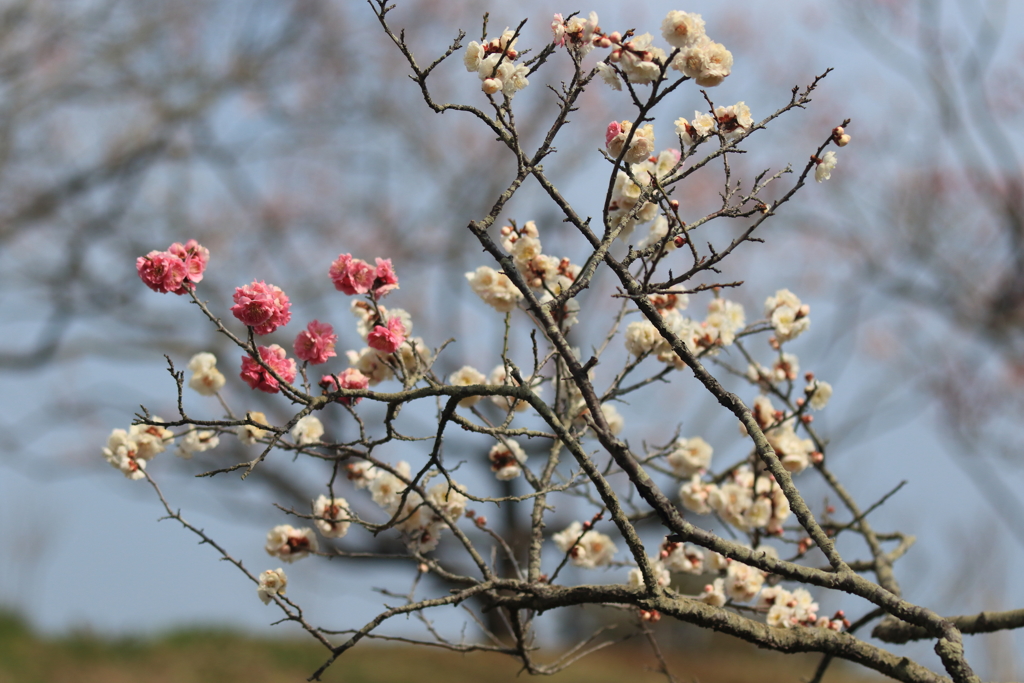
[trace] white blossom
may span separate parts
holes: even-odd
[[[313,504],[313,515],[317,518],[314,523],[317,528],[324,537],[333,538],[340,538],[346,536],[351,523],[349,519],[351,511],[347,502],[344,498],[328,498],[324,495],[320,495]]]
[[[504,481],[514,479],[522,474],[522,466],[528,457],[519,444],[509,438],[505,442],[499,442],[490,449],[488,456],[491,463],[491,468],[498,480]]]
[[[817,164],[815,168],[815,179],[819,183],[829,179],[837,163],[837,158],[835,152],[830,150],[826,152]]]
[[[747,602],[753,599],[761,589],[765,579],[764,572],[758,569],[742,563],[734,561],[729,564],[724,586],[726,594],[730,599],[739,602]]]
[[[682,49],[672,62],[672,67],[687,76],[694,79],[699,87],[713,87],[719,85],[724,79],[730,75],[733,62],[733,55],[722,44],[714,42],[705,36],[694,45]]]
[[[815,379],[805,389],[805,393],[811,395],[810,402],[810,407],[816,410],[821,410],[826,406],[832,396],[833,390],[832,386],[827,382]]]
[[[202,452],[216,448],[219,444],[219,437],[217,433],[211,430],[200,430],[194,427],[180,438],[175,455],[184,459],[191,459],[196,452]]]
[[[665,587],[671,584],[671,577],[670,573],[661,560],[654,558],[648,558],[655,581],[658,586]],[[640,589],[645,587],[641,570],[637,567],[630,570],[628,577],[628,584],[630,588],[636,589]]]
[[[257,592],[258,596],[264,604],[269,604],[273,596],[285,594],[288,580],[284,571],[281,567],[275,570],[267,570],[259,574]]]
[[[716,607],[722,607],[726,602],[726,596],[724,590],[724,579],[718,578],[711,584],[706,585],[702,593],[697,596],[697,600]]]
[[[713,452],[713,448],[700,436],[689,438],[681,438],[676,440],[673,451],[666,456],[667,461],[677,475],[682,476],[689,476],[705,470],[710,467]]]
[[[479,371],[472,367],[467,365],[452,373],[449,377],[449,384],[453,386],[458,386],[481,385],[486,384],[486,377]],[[461,407],[471,407],[480,400],[481,396],[470,396],[459,401],[458,405]]]
[[[596,67],[598,74],[604,82],[613,89],[617,91],[621,91],[623,86],[621,80],[613,67],[605,62],[599,62]]]
[[[292,438],[300,445],[306,445],[319,443],[324,433],[324,427],[320,420],[314,415],[306,415],[296,422],[291,431]]]
[[[523,295],[504,273],[500,273],[487,266],[480,266],[473,272],[469,272],[465,274],[473,291],[486,303],[499,312],[506,313],[514,309]]]
[[[253,445],[266,436],[268,431],[244,423],[236,428],[236,434],[241,442],[246,445]],[[247,417],[250,421],[269,426],[267,419],[264,413],[257,411],[251,411],[247,413]]]
[[[688,13],[675,10],[669,12],[663,21],[661,27],[663,38],[672,46],[678,48],[687,48],[699,44],[705,37],[705,23],[700,14]]]
[[[265,549],[269,555],[277,557],[289,563],[305,557],[310,553],[318,550],[318,544],[314,529],[307,527],[297,529],[289,525],[279,525],[270,530],[267,535]]]
[[[582,524],[576,521],[561,532],[554,534],[552,539],[561,551],[569,553],[571,564],[588,569],[609,564],[617,550],[610,537],[591,529],[584,532]]]
[[[225,377],[216,367],[217,360],[213,353],[203,352],[193,356],[188,363],[188,369],[193,373],[189,380],[189,387],[201,395],[208,396],[216,394],[225,384]]]

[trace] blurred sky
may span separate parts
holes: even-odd
[[[167,406],[172,390],[161,357],[139,350],[121,363],[91,359],[75,364],[73,376],[54,369],[4,375],[0,400],[8,442],[17,444],[18,456],[0,470],[0,600],[27,614],[36,628],[51,634],[82,627],[106,634],[145,634],[187,624],[218,623],[259,632],[279,616],[255,599],[253,586],[173,521],[155,521],[163,514],[149,487],[102,465],[100,451],[109,429],[127,426],[137,405]],[[815,326],[794,347],[805,369],[826,368],[836,396],[815,425],[833,440],[831,465],[864,506],[906,479],[909,484],[872,517],[878,530],[899,529],[918,536],[918,545],[896,567],[907,598],[948,614],[1024,605],[1024,589],[1018,580],[1024,549],[1009,533],[946,447],[931,398],[906,377],[889,383],[886,351],[851,326],[872,315],[851,311],[826,278],[851,278],[850,268],[826,249],[797,251],[803,233],[788,231],[785,212],[769,228],[770,243],[757,258],[742,255],[736,260],[751,270],[741,296],[751,318],[765,296],[787,286],[812,305]],[[780,124],[773,160],[800,164],[840,119],[851,117],[854,143],[840,152],[840,164],[829,183],[807,187],[791,210],[803,222],[848,205],[851,197],[871,210],[878,179],[916,161],[887,151],[907,149],[906,139],[928,135],[913,124],[926,99],[889,65],[839,2],[715,2],[710,0],[681,7],[664,3],[593,3],[605,30],[632,28],[656,34],[667,9],[701,12],[711,37],[728,45],[735,57],[734,73],[715,93],[717,103],[746,100],[757,119],[786,102],[790,88],[833,66],[810,111],[797,113]],[[256,502],[239,482],[221,482],[225,498],[194,488],[189,478],[167,472],[178,462],[168,453],[151,464],[174,505],[255,571],[277,565],[262,552],[266,524],[239,501]],[[372,587],[402,585],[381,566],[304,561],[289,566],[289,594],[305,607],[310,621],[334,624],[344,614],[345,628],[376,613],[383,599]],[[86,391],[107,421],[87,433],[65,427],[59,414],[40,419],[36,397]],[[520,45],[540,45],[552,11],[590,10],[573,6],[537,8],[524,3],[492,11],[491,28],[514,25],[523,14],[531,19]],[[972,659],[981,670],[1012,652],[1024,652],[1024,639],[997,636],[968,638]],[[1011,27],[995,59],[1019,60],[1024,4],[1011,2],[1005,25]],[[566,183],[567,197],[596,206],[593,187],[604,188],[596,162]],[[622,408],[629,430],[648,431],[663,441],[673,430],[648,411]],[[694,91],[667,103],[656,130],[670,136],[672,119],[704,106]],[[384,42],[367,7],[362,24],[351,28],[372,42]],[[473,38],[480,32],[478,16],[450,16],[451,33],[463,26]],[[2,322],[4,339],[26,334],[32,323],[30,314],[21,322]],[[1019,491],[1023,482],[1019,467],[1000,474]],[[909,649],[931,667],[937,663],[925,645]],[[723,434],[734,428],[731,419],[708,418]],[[788,255],[820,253],[820,263],[791,259]],[[446,35],[427,40],[434,50],[450,38]],[[393,22],[402,26],[402,1],[398,0]],[[155,307],[169,304],[153,296],[140,300]],[[671,394],[657,391],[648,400],[671,400]],[[433,120],[423,106],[423,125],[427,131]],[[603,93],[604,105],[616,112],[616,102]],[[1024,675],[1024,659],[1017,655],[1017,675]],[[388,303],[403,306],[401,289]],[[214,415],[216,405],[193,402]],[[531,88],[541,88],[541,75],[531,79]],[[232,258],[215,252],[212,263]]]

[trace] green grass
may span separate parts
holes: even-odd
[[[257,638],[222,629],[199,628],[175,631],[158,637],[105,639],[82,632],[59,638],[42,638],[32,633],[25,620],[0,611],[0,683],[278,683],[303,681],[325,661],[326,649],[311,640]],[[479,653],[463,655],[433,648],[368,644],[351,649],[330,668],[322,679],[329,683],[461,683],[509,683],[527,680],[514,660],[504,656]],[[702,648],[676,652],[665,647],[673,673],[681,683],[744,683],[753,680],[763,683],[806,680],[814,670],[817,657],[796,658],[760,652],[729,640],[727,650],[715,639]],[[564,672],[538,680],[554,683],[664,683],[665,677],[652,669],[657,663],[640,641],[601,651],[578,662]],[[867,683],[875,679],[851,676],[837,667],[824,679],[828,683]]]

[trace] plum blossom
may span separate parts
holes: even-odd
[[[696,144],[708,136],[714,128],[715,122],[715,118],[708,113],[702,113],[696,110],[694,118],[691,122],[684,118],[677,119],[674,123],[675,127],[675,131],[682,141],[684,145],[691,146]]]
[[[251,284],[236,288],[233,298],[235,305],[231,307],[232,314],[244,324],[253,328],[253,332],[258,335],[266,335],[287,324],[291,318],[289,297],[278,287],[254,280]]]
[[[300,445],[305,445],[314,444],[319,442],[324,433],[324,428],[322,423],[315,415],[306,415],[299,419],[293,427],[290,433],[295,442]]]
[[[662,23],[661,28],[664,39],[672,46],[678,48],[687,48],[698,44],[705,38],[705,23],[700,14],[689,13],[673,10],[668,13]]]
[[[504,442],[497,443],[489,450],[488,457],[491,463],[491,468],[498,480],[505,481],[519,477],[522,473],[521,465],[526,462],[527,456],[519,444],[509,438]]]
[[[596,67],[597,71],[603,82],[614,90],[621,91],[623,86],[618,74],[615,70],[613,66],[605,62],[599,62]]]
[[[308,527],[297,529],[288,524],[276,526],[267,533],[265,549],[268,554],[279,558],[290,563],[308,556],[310,552],[317,552],[318,544],[314,530]]]
[[[580,15],[572,16],[568,21],[564,21],[561,14],[555,14],[551,25],[554,43],[559,46],[565,46],[570,49],[577,51],[581,58],[587,54],[594,46],[595,34],[600,31],[598,24],[598,15],[593,11],[585,18]]]
[[[352,369],[358,370],[367,380],[369,386],[374,386],[383,381],[391,379],[394,375],[393,371],[385,362],[378,351],[369,347],[365,347],[359,351],[351,350],[345,352]]]
[[[507,313],[513,310],[523,295],[504,273],[500,273],[487,266],[480,266],[473,272],[467,272],[465,275],[473,291],[486,303],[499,312]]]
[[[108,437],[107,446],[103,448],[102,452],[106,461],[114,467],[122,471],[126,477],[135,480],[143,479],[146,460],[138,457],[138,446],[129,436],[128,432],[123,429],[114,429]]]
[[[224,376],[216,367],[217,360],[213,353],[203,352],[193,356],[188,363],[188,369],[193,373],[189,380],[189,387],[204,396],[211,396],[216,394],[224,385],[226,381]]]
[[[671,581],[671,575],[669,571],[660,559],[648,558],[656,584],[662,587],[670,585]],[[645,586],[641,570],[637,567],[630,570],[627,584],[634,589],[643,589]]]
[[[216,448],[219,444],[219,437],[216,432],[209,430],[200,430],[193,427],[179,439],[176,451],[177,456],[187,460],[192,458],[195,452],[202,452]]]
[[[674,445],[674,450],[665,457],[667,461],[677,475],[689,477],[694,474],[706,470],[710,465],[714,449],[701,437],[697,437],[677,439]]]
[[[697,596],[697,599],[706,604],[717,607],[721,607],[725,605],[726,601],[726,597],[724,589],[724,580],[721,578],[716,578],[713,583],[705,586],[703,592]]]
[[[368,388],[371,380],[356,368],[349,368],[338,375],[325,375],[320,379],[319,384],[326,394],[340,389],[357,390],[364,390]],[[355,405],[361,401],[363,397],[338,397],[337,402],[347,405]]]
[[[336,356],[335,347],[337,337],[331,325],[314,320],[307,325],[307,329],[300,332],[294,342],[294,349],[296,357],[312,364],[323,364],[330,358]]]
[[[184,284],[188,273],[185,263],[177,256],[169,252],[162,252],[154,250],[143,256],[138,257],[136,263],[137,271],[140,278],[146,286],[155,291],[163,293],[169,293],[184,294],[190,291]]]
[[[655,139],[653,125],[648,123],[634,131],[631,121],[611,121],[606,130],[606,146],[611,156],[617,158],[622,153],[625,143],[631,132],[633,133],[628,150],[622,159],[628,163],[639,163],[648,159],[653,152]]]
[[[740,562],[729,562],[724,585],[725,593],[731,599],[738,602],[747,602],[751,600],[757,595],[764,583],[765,575],[763,571]]]
[[[707,484],[702,481],[699,474],[693,474],[690,480],[681,486],[679,492],[680,501],[685,508],[701,515],[710,514],[712,510],[708,502],[713,492],[717,495],[717,486],[714,484]]]
[[[487,383],[486,378],[481,372],[470,366],[464,366],[449,376],[449,383],[453,386],[466,386],[478,384],[482,385]],[[480,400],[481,396],[471,396],[460,400],[458,405],[461,407],[470,407],[476,404]]]
[[[727,141],[732,141],[741,137],[751,130],[753,121],[749,107],[742,101],[727,107],[715,107],[715,116],[718,126],[718,130],[724,135]]]
[[[733,57],[730,51],[721,44],[713,41],[705,35],[695,43],[681,50],[673,60],[671,66],[688,77],[693,78],[700,87],[714,87],[721,84],[730,74],[733,63]]]
[[[830,150],[824,153],[822,158],[817,161],[815,169],[815,180],[820,183],[831,178],[831,173],[835,168],[837,164],[837,158],[835,152]]]
[[[698,575],[704,572],[704,552],[698,548],[689,546],[683,543],[671,541],[667,538],[661,543],[660,556],[664,565],[669,571]]]
[[[371,348],[386,354],[394,353],[404,343],[407,332],[400,318],[396,317],[392,317],[387,320],[387,326],[380,325],[376,325],[372,331],[367,335],[367,342]]]
[[[643,84],[661,79],[662,65],[665,61],[666,55],[663,49],[652,45],[653,38],[650,33],[644,33],[624,43],[621,48],[613,51],[612,56],[613,61],[617,57],[620,68],[632,83]]]
[[[810,395],[810,407],[815,410],[821,410],[826,406],[832,395],[833,391],[832,387],[829,383],[815,379],[805,388],[805,393]]]
[[[241,442],[246,445],[253,445],[266,436],[268,431],[254,426],[250,424],[244,424],[238,426],[236,430],[236,434]],[[270,426],[264,413],[259,411],[249,411],[245,417],[250,421],[259,424]]]
[[[376,278],[376,269],[366,262],[360,259],[354,259],[351,254],[340,254],[330,267],[329,275],[336,289],[347,295],[365,294],[370,291]]]
[[[783,342],[794,339],[809,328],[810,323],[809,314],[809,306],[802,304],[799,298],[787,289],[777,290],[775,295],[766,299],[765,306],[765,313],[774,329],[778,341]]]
[[[267,393],[278,393],[280,389],[279,381],[250,356],[242,356],[241,378],[253,389],[258,389]],[[285,382],[290,384],[296,378],[296,364],[294,360],[286,357],[286,351],[280,346],[275,343],[268,347],[264,346],[258,347],[259,358],[268,366]]]
[[[807,590],[802,588],[798,588],[791,592],[780,587],[776,586],[762,589],[757,605],[758,609],[767,610],[766,622],[768,626],[780,628],[792,628],[798,626],[818,626],[817,612],[819,607]],[[829,628],[833,627],[830,623],[821,625]]]
[[[257,595],[264,604],[269,604],[274,596],[285,594],[288,580],[284,571],[281,567],[275,570],[266,570],[259,575],[258,580]]]
[[[175,243],[168,248],[168,252],[181,259],[185,266],[187,282],[193,284],[201,281],[210,256],[208,249],[199,245],[196,240],[190,239],[185,244]]]
[[[631,322],[627,327],[625,335],[625,345],[628,352],[633,355],[638,357],[653,350],[662,338],[656,327],[647,319]]]
[[[703,325],[711,334],[714,341],[725,346],[731,345],[735,340],[735,334],[745,327],[745,313],[741,304],[721,298],[715,298],[710,301],[708,307],[709,313]]]
[[[561,551],[569,554],[571,563],[575,566],[591,569],[609,564],[617,550],[610,537],[590,529],[584,532],[582,523],[576,521],[562,531],[553,535],[552,540]]]
[[[482,83],[481,88],[486,94],[491,95],[501,91],[508,99],[528,85],[529,66],[515,63],[518,53],[514,48],[518,38],[514,38],[516,32],[507,27],[500,37],[481,43],[473,41],[468,45],[463,61],[468,72],[476,71]]]
[[[340,538],[346,535],[351,524],[349,520],[351,513],[348,503],[344,498],[328,498],[321,494],[313,504],[313,514],[316,518],[315,525],[323,536],[329,538]]]

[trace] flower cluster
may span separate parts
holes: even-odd
[[[145,256],[138,257],[136,263],[137,272],[144,284],[154,291],[182,295],[189,293],[194,289],[195,284],[201,281],[209,259],[209,251],[193,239],[184,244],[174,243],[165,251],[151,251]]]
[[[468,44],[464,56],[464,64],[468,72],[476,72],[482,83],[481,89],[487,94],[491,95],[500,91],[505,97],[510,98],[528,85],[529,67],[524,64],[514,64],[518,54],[514,48],[517,41],[514,30],[506,28],[500,37],[479,43],[474,40]]]
[[[307,325],[307,329],[300,332],[294,342],[294,349],[296,357],[311,364],[323,364],[330,358],[336,356],[335,347],[338,338],[331,325],[314,320]]]
[[[647,196],[655,178],[664,183],[678,164],[682,154],[676,149],[663,150],[654,160],[650,158],[630,166],[630,174],[621,169],[617,174],[608,208],[608,225],[613,228],[622,225],[618,238],[625,242],[632,233],[636,225],[647,223],[658,217],[658,205]],[[652,243],[648,237],[648,243]]]
[[[353,390],[364,390],[368,388],[371,380],[356,368],[349,368],[337,375],[324,375],[320,380],[319,384],[325,393],[332,393],[340,389]],[[347,405],[353,405],[357,404],[361,401],[361,397],[338,397],[337,402]]]
[[[312,552],[316,552],[319,548],[317,539],[314,530],[310,528],[297,529],[290,525],[277,525],[267,533],[265,549],[268,554],[290,563],[308,556]]]
[[[562,531],[553,535],[552,540],[562,552],[568,553],[571,563],[575,566],[589,569],[608,565],[617,551],[617,549],[609,536],[592,530],[590,523],[586,523],[586,531],[583,523],[576,521]]]
[[[572,49],[582,58],[594,47],[611,48],[607,60],[597,65],[602,79],[617,90],[621,90],[620,74],[636,84],[656,82],[663,78],[668,56],[665,50],[653,44],[653,37],[649,32],[625,39],[619,32],[603,33],[597,23],[597,14],[592,12],[586,20],[577,15],[565,21],[559,13],[555,15],[551,25],[554,43]],[[733,62],[732,53],[722,45],[711,40],[706,34],[704,21],[700,15],[673,10],[666,15],[661,26],[662,37],[673,49],[673,57],[668,65],[685,76],[694,79],[700,87],[715,87],[730,75]]]
[[[232,314],[244,324],[252,328],[256,335],[266,335],[287,324],[291,318],[289,297],[276,285],[269,285],[262,281],[253,281],[251,284],[236,288],[233,297],[235,305],[231,307]]]
[[[717,297],[708,304],[708,317],[700,323],[679,313],[689,302],[685,295],[668,295],[672,297],[654,301],[666,327],[686,344],[691,351],[698,353],[716,354],[724,347],[732,345],[737,335],[745,326],[745,314],[741,304]],[[626,350],[635,357],[653,353],[660,361],[679,369],[684,367],[682,359],[675,353],[667,339],[662,337],[653,323],[648,320],[631,322],[627,327],[624,339]]]
[[[126,477],[135,480],[141,479],[145,476],[143,472],[147,462],[166,449],[167,445],[173,441],[174,435],[171,431],[157,425],[132,425],[127,431],[123,429],[114,429],[108,437],[107,446],[102,449],[103,456],[109,464],[123,472]],[[159,418],[154,417],[151,421],[160,422]]]
[[[776,337],[780,343],[794,339],[809,328],[810,324],[809,313],[809,306],[802,304],[799,298],[787,289],[777,290],[776,295],[766,298],[764,309],[765,314],[775,331]]]
[[[634,130],[631,121],[612,121],[606,129],[606,146],[612,158],[617,158],[622,155],[627,139],[629,139],[629,146],[622,158],[626,163],[637,164],[648,159],[654,151],[654,130],[652,124],[647,124]]]
[[[522,466],[528,457],[519,444],[509,439],[493,446],[488,453],[488,457],[491,463],[491,469],[498,480],[505,481],[519,477],[522,473]]]
[[[210,430],[200,430],[196,428],[192,428],[182,436],[178,442],[176,453],[177,456],[187,460],[191,459],[195,453],[202,452],[216,448],[219,444],[219,437],[216,431]]]
[[[488,266],[480,266],[474,271],[465,274],[472,290],[486,303],[497,311],[503,313],[507,313],[513,310],[523,295],[505,274],[499,272]]]
[[[766,472],[756,475],[749,465],[743,465],[731,471],[727,479],[720,484],[703,481],[700,473],[695,473],[680,487],[679,496],[684,507],[698,514],[716,514],[724,521],[742,531],[750,531],[754,529],[763,529],[769,533],[780,533],[784,522],[789,517],[790,509],[788,499],[770,474]]]
[[[216,367],[217,360],[215,354],[204,352],[193,356],[188,363],[188,369],[193,373],[189,380],[189,387],[204,396],[211,396],[216,394],[224,385],[226,381],[224,376]]]
[[[332,264],[329,270],[330,277],[336,289],[348,295],[360,295],[369,293],[373,299],[379,300],[398,287],[398,280],[390,259],[376,258],[376,266],[371,266],[365,261],[353,258],[350,254],[340,254]]]
[[[242,363],[240,377],[253,389],[258,389],[267,393],[278,393],[280,389],[280,382],[273,375],[250,355],[242,356]],[[290,384],[295,380],[297,370],[295,361],[286,357],[286,351],[276,343],[268,346],[258,346],[258,357],[283,381]]]
[[[313,514],[316,518],[315,525],[323,536],[329,538],[341,538],[346,535],[350,526],[351,511],[347,502],[344,498],[328,498],[321,494],[313,504]]]
[[[395,526],[402,534],[411,551],[418,552],[428,552],[437,547],[442,530],[449,525],[445,518],[454,523],[465,514],[467,499],[460,486],[443,481],[427,490],[425,499],[416,490],[409,490],[407,482],[411,477],[411,468],[407,462],[401,460],[390,471],[365,462],[348,465],[348,478],[359,488],[368,489],[374,502],[386,511],[389,516],[396,520]]]

